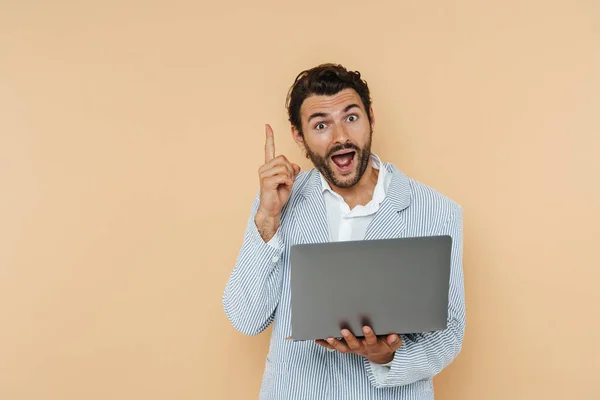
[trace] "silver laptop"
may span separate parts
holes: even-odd
[[[341,330],[346,327],[358,337],[363,337],[362,326],[369,325],[377,335],[421,333],[445,329],[447,324],[452,237],[446,235],[393,239],[337,242],[293,245],[290,251],[291,279],[291,308],[292,340],[298,341],[322,339],[329,337],[341,337]]]

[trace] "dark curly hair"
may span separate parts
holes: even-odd
[[[302,128],[300,111],[302,104],[306,98],[312,95],[333,95],[345,89],[350,88],[355,90],[361,99],[370,123],[371,121],[371,116],[369,112],[371,104],[370,92],[366,81],[362,79],[359,71],[350,71],[341,65],[330,63],[319,65],[310,69],[301,72],[296,78],[288,93],[286,101],[286,106],[290,123],[303,135]]]

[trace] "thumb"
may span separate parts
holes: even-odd
[[[389,335],[387,339],[388,344],[392,350],[396,351],[397,349],[401,347],[402,343],[402,341],[398,335],[396,334],[391,334],[393,335]]]
[[[297,164],[293,163],[292,162],[292,166],[294,170],[294,171],[295,176],[296,174],[297,176],[301,169]]]

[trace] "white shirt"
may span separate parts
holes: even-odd
[[[321,174],[321,180],[325,201],[329,225],[330,236],[331,241],[363,240],[368,226],[374,217],[385,195],[391,181],[391,176],[385,169],[380,169],[381,162],[377,155],[373,154],[371,156],[372,167],[379,170],[378,180],[374,190],[372,200],[365,205],[357,205],[351,211],[348,205],[341,196],[332,190],[329,184]]]
[[[372,199],[365,205],[357,205],[351,210],[348,205],[341,196],[332,190],[329,184],[321,174],[321,179],[329,225],[330,237],[331,241],[363,240],[368,226],[375,216],[385,195],[391,181],[391,175],[387,172],[385,168],[381,168],[381,162],[378,156],[372,153],[371,157],[372,167],[379,170],[378,180],[374,190]],[[384,381],[391,365],[391,363],[380,365],[371,362],[371,367],[376,378],[380,383]]]
[[[341,196],[332,190],[329,184],[322,175],[320,175],[328,220],[330,236],[331,241],[363,240],[368,226],[379,209],[381,203],[384,199],[392,177],[385,168],[381,168],[382,164],[378,156],[372,153],[371,156],[372,167],[379,170],[378,180],[375,186],[372,199],[365,205],[357,205],[351,210],[348,205]],[[371,367],[374,374],[378,381],[383,382],[388,374],[391,363],[385,364],[376,364],[371,362]],[[277,233],[268,243],[277,247],[278,240]]]

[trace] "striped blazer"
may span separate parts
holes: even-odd
[[[429,187],[410,178],[390,163],[382,163],[383,167],[393,174],[385,199],[366,232],[365,240],[448,234],[453,238],[449,298],[448,326],[445,330],[423,334],[401,335],[403,343],[396,353],[385,381],[380,383],[375,377],[367,360],[357,354],[332,352],[311,341],[295,342],[283,339],[291,335],[290,308],[290,280],[289,249],[292,244],[324,242],[329,241],[328,225],[324,200],[321,189],[319,171],[313,168],[298,175],[287,203],[282,210],[281,221],[278,233],[280,243],[278,247],[264,243],[253,221],[259,204],[259,194],[255,198],[237,260],[224,290],[222,300],[225,313],[234,328],[246,335],[257,335],[273,324],[269,350],[265,362],[259,399],[309,400],[316,399],[362,400],[373,399],[429,400],[434,398],[432,378],[453,361],[461,350],[465,327],[465,312],[462,261],[462,209],[457,203]]]

